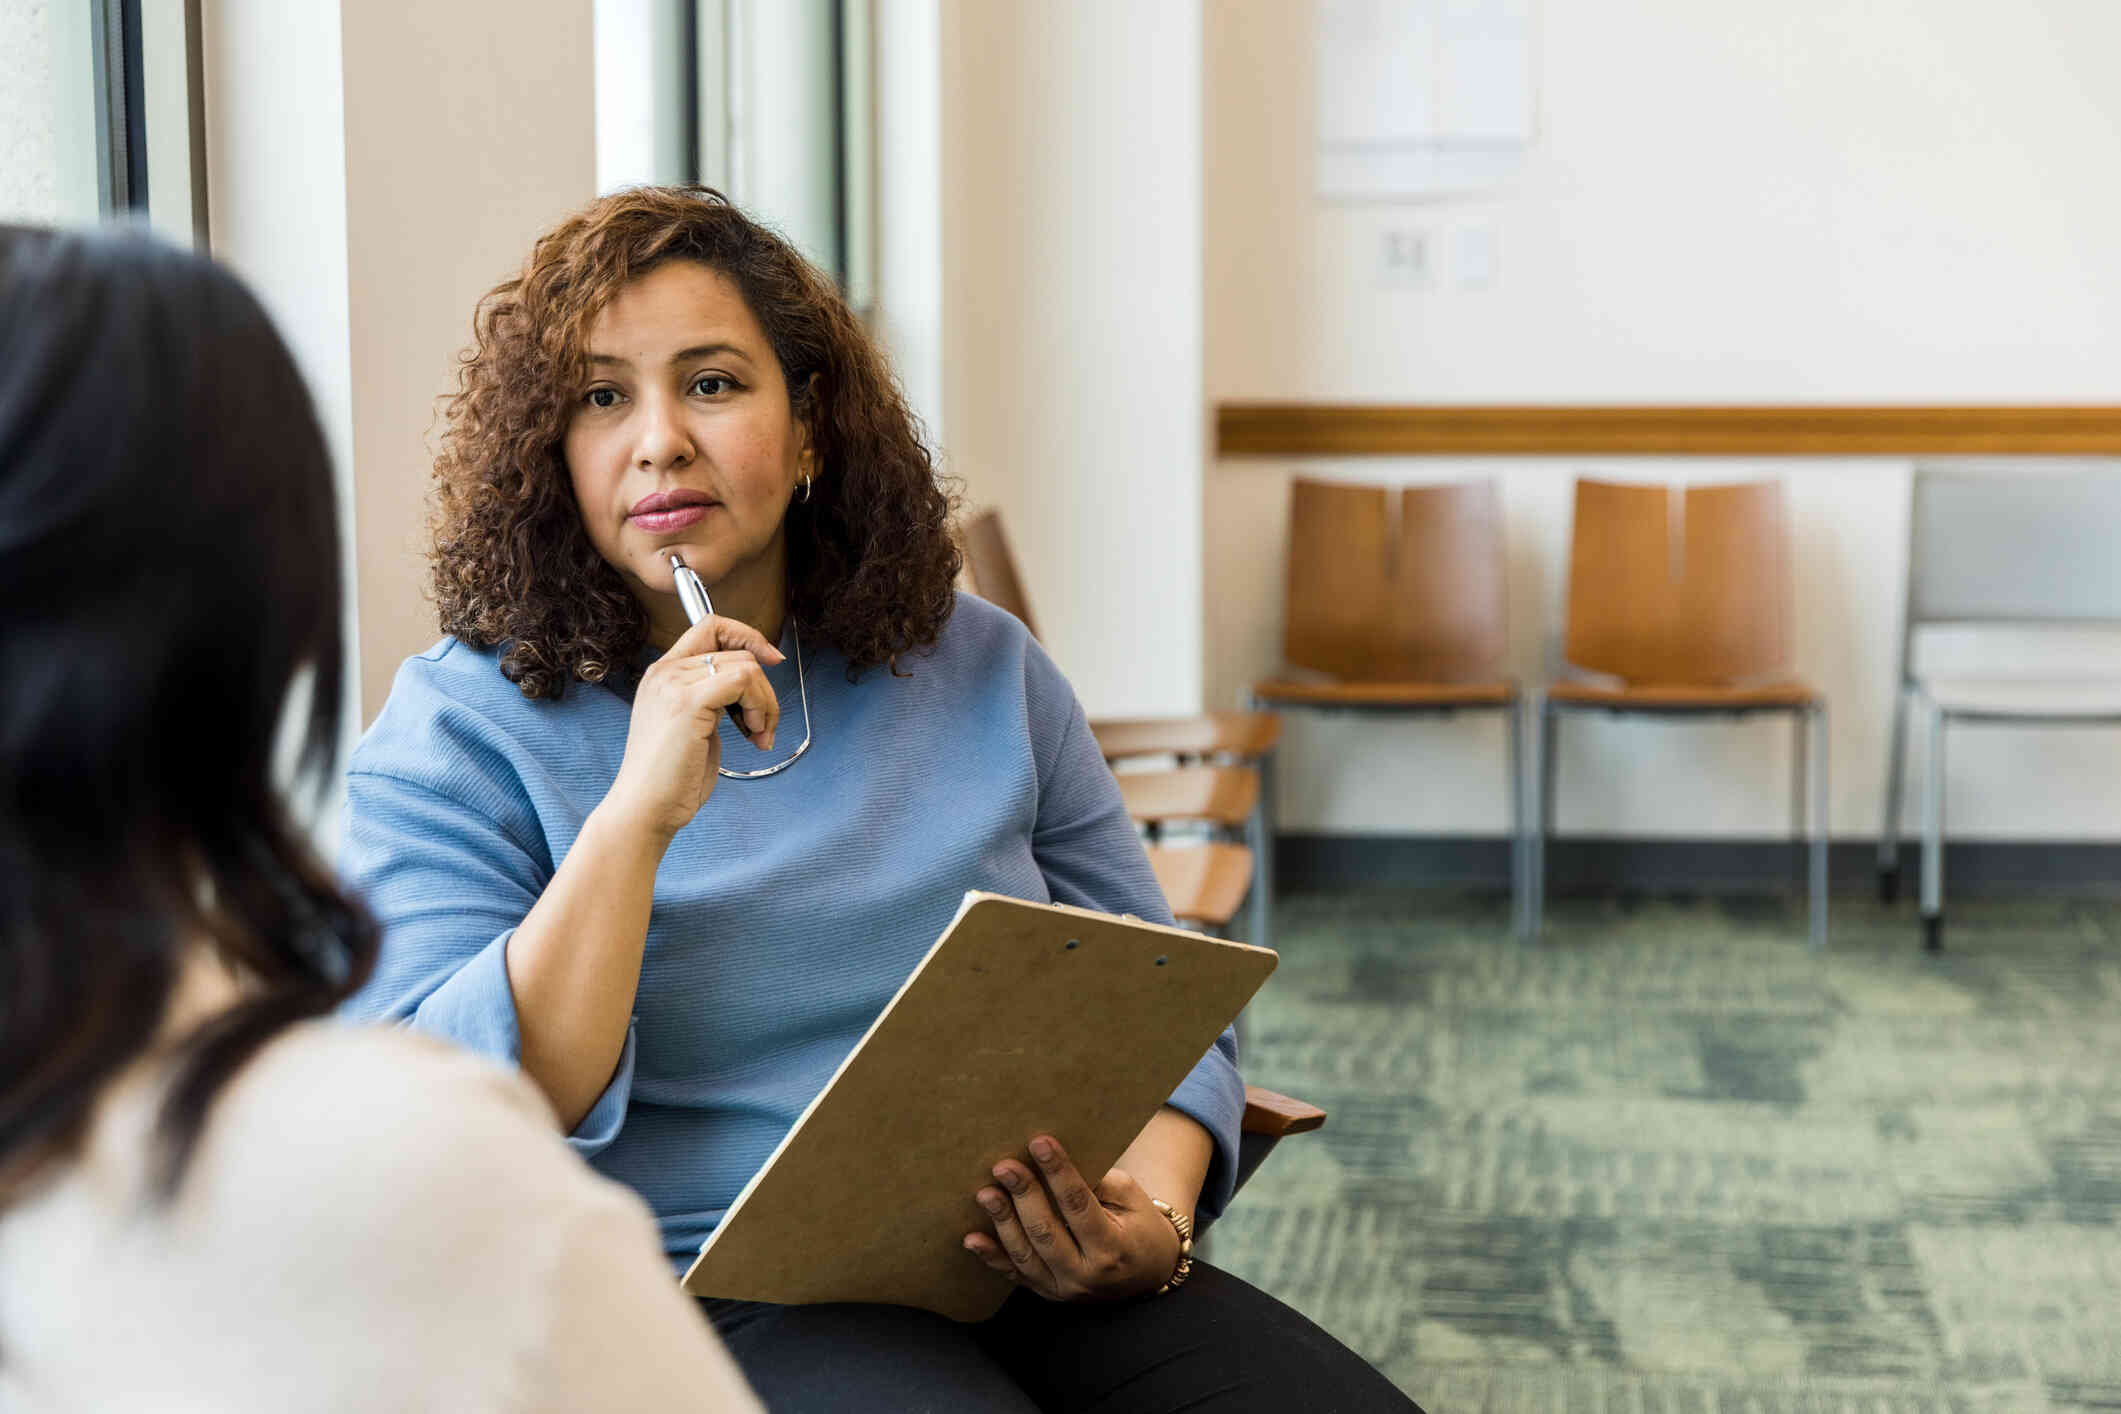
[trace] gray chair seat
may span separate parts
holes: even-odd
[[[1960,717],[1990,716],[2015,720],[2078,720],[2121,719],[2121,678],[1921,677],[1920,688],[1943,712]]]

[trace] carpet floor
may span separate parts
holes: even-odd
[[[1382,890],[1287,897],[1277,908],[1282,965],[1248,1016],[1246,1078],[1327,1108],[1327,1128],[1282,1143],[1214,1233],[1212,1259],[1307,1313],[1437,1414],[1528,1412],[2121,1411],[2121,903],[2058,899],[1954,901],[1946,954],[1921,953],[1912,914],[1838,899],[1832,949],[1817,955],[1802,947],[1802,909],[1775,899],[1555,900],[1541,946],[1511,944],[1493,896]]]

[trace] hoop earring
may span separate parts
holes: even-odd
[[[813,477],[805,477],[801,485],[799,499],[806,504],[810,501]]]

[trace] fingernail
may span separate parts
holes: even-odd
[[[1005,1200],[1001,1194],[990,1191],[984,1191],[976,1197],[981,1206],[991,1214],[1000,1215],[1005,1211]]]
[[[1006,1188],[1013,1192],[1021,1191],[1024,1181],[1015,1171],[998,1167],[994,1171],[997,1180]]]
[[[1056,1151],[1050,1140],[1042,1137],[1031,1141],[1029,1147],[1030,1151],[1035,1158],[1042,1163],[1048,1163],[1052,1161]]]
[[[979,1248],[969,1236],[960,1244],[964,1249],[976,1256],[979,1256]]]

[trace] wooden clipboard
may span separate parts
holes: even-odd
[[[991,1316],[1015,1288],[962,1248],[964,1234],[991,1226],[972,1198],[1003,1157],[1018,1156],[1035,1133],[1053,1133],[1092,1183],[1110,1167],[1275,969],[1273,951],[1073,908],[969,892],[954,921],[710,1234],[682,1283],[692,1294],[780,1303],[861,1302],[910,1305],[968,1322]]]

